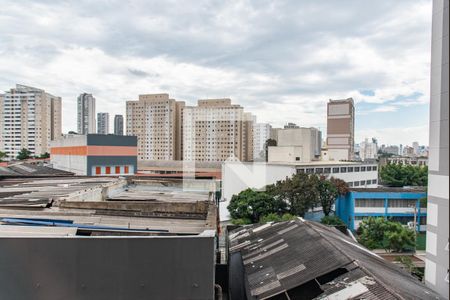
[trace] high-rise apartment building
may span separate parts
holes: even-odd
[[[232,104],[230,99],[207,99],[205,100],[198,100],[198,106],[188,106],[183,108],[183,160],[192,161],[224,161],[230,158],[236,158],[242,161],[253,161],[253,116],[245,111],[240,105]]]
[[[123,116],[121,115],[115,115],[114,120],[114,134],[117,135],[123,135],[123,129],[124,125]]]
[[[418,142],[414,142],[413,141],[412,146],[414,150],[414,155],[419,155],[420,150],[419,152],[420,147]]]
[[[109,113],[103,113],[101,112],[97,114],[97,133],[100,134],[109,134]]]
[[[182,131],[180,123],[182,119],[178,114],[182,111],[183,102],[178,102],[173,99],[170,99],[168,94],[149,94],[145,95],[139,95],[139,101],[127,101],[126,106],[127,115],[126,118],[126,131],[127,135],[135,135],[138,139],[138,160],[179,160],[181,152],[181,137]]]
[[[266,141],[270,138],[271,126],[269,123],[257,123],[255,122],[253,126],[253,160],[265,160],[265,145]]]
[[[87,134],[91,134],[96,133],[96,129],[95,112],[96,108],[95,99],[92,94],[83,93],[78,96],[77,101],[77,132],[84,135]]]
[[[430,123],[429,129],[430,135],[429,145],[428,180],[427,223],[426,248],[425,279],[426,284],[441,294],[447,300],[449,296],[449,76],[449,0],[433,0],[431,56]]]
[[[329,159],[332,160],[352,160],[354,157],[354,127],[355,113],[354,102],[352,98],[349,98],[344,100],[332,100],[330,99],[327,105],[327,143]]]
[[[377,159],[378,157],[378,148],[376,139],[372,138],[373,139],[369,142],[367,138],[362,142],[360,143],[359,148],[359,156],[362,161],[369,159]]]
[[[8,155],[8,159],[14,159],[22,148],[28,149],[32,155],[40,155],[49,152],[49,147],[50,141],[60,138],[62,134],[61,130],[61,98],[50,94],[41,89],[17,84],[15,88],[10,89],[4,95],[0,97],[0,151],[4,151]]]

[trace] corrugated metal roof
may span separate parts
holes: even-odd
[[[397,266],[386,261],[353,241],[337,230],[318,223],[298,219],[292,221],[246,226],[232,231],[229,236],[229,246],[230,255],[240,252],[245,274],[247,294],[250,299],[267,299],[282,293],[293,291],[298,292],[302,285],[311,284],[311,280],[317,287],[320,295],[315,299],[354,299],[418,299],[439,299],[437,295]]]

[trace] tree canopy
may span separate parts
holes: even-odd
[[[383,184],[390,186],[396,187],[409,186],[427,186],[428,176],[428,166],[418,166],[398,164],[387,164],[381,168],[380,173],[381,180]]]
[[[31,151],[27,150],[29,149],[23,148],[19,151],[19,152],[17,156],[18,161],[19,160],[22,160],[27,159],[31,157]]]
[[[344,181],[332,178],[328,179],[312,174],[308,174],[300,173],[279,181],[274,184],[266,186],[265,192],[255,191],[251,189],[247,189],[233,196],[228,207],[232,219],[235,224],[242,224],[253,223],[270,220],[281,220],[283,215],[287,214],[304,217],[305,213],[318,206],[322,206],[323,211],[325,215],[329,215],[332,207],[338,195],[344,195],[348,190],[348,186]]]
[[[376,218],[370,217],[361,222],[357,232],[358,232],[358,241],[369,249],[385,249],[386,252],[401,252],[413,248],[415,244],[414,232],[397,222],[388,221],[381,217]]]
[[[344,226],[346,225],[344,221],[338,217],[334,215],[332,216],[324,216],[321,220],[320,222],[323,224],[327,225],[338,226]]]
[[[2,160],[5,159],[7,156],[8,155],[4,152],[0,151],[0,162],[4,161]]]
[[[227,207],[233,220],[249,221],[247,223],[258,223],[261,217],[272,213],[281,214],[288,212],[287,207],[287,203],[279,199],[277,199],[265,192],[261,192],[250,189],[246,189],[237,195],[233,195],[228,207]]]
[[[46,152],[42,154],[38,157],[41,158],[50,158],[50,154],[47,152]]]

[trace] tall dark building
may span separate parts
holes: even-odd
[[[114,134],[117,135],[123,135],[123,129],[124,125],[123,116],[121,115],[115,115],[114,120]]]
[[[83,135],[96,132],[95,113],[95,99],[91,94],[83,93],[78,96],[77,101],[77,132]]]

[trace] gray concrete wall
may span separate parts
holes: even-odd
[[[59,299],[72,300],[95,299],[99,300],[134,299],[214,299],[214,234],[206,234],[202,236],[176,237],[145,237],[45,238],[0,238],[0,299],[18,300],[27,299],[46,300]]]
[[[90,134],[88,135],[87,136],[87,145],[92,146],[96,145],[101,146],[137,146],[137,137],[135,136],[123,136],[108,134],[110,135],[96,134]]]

